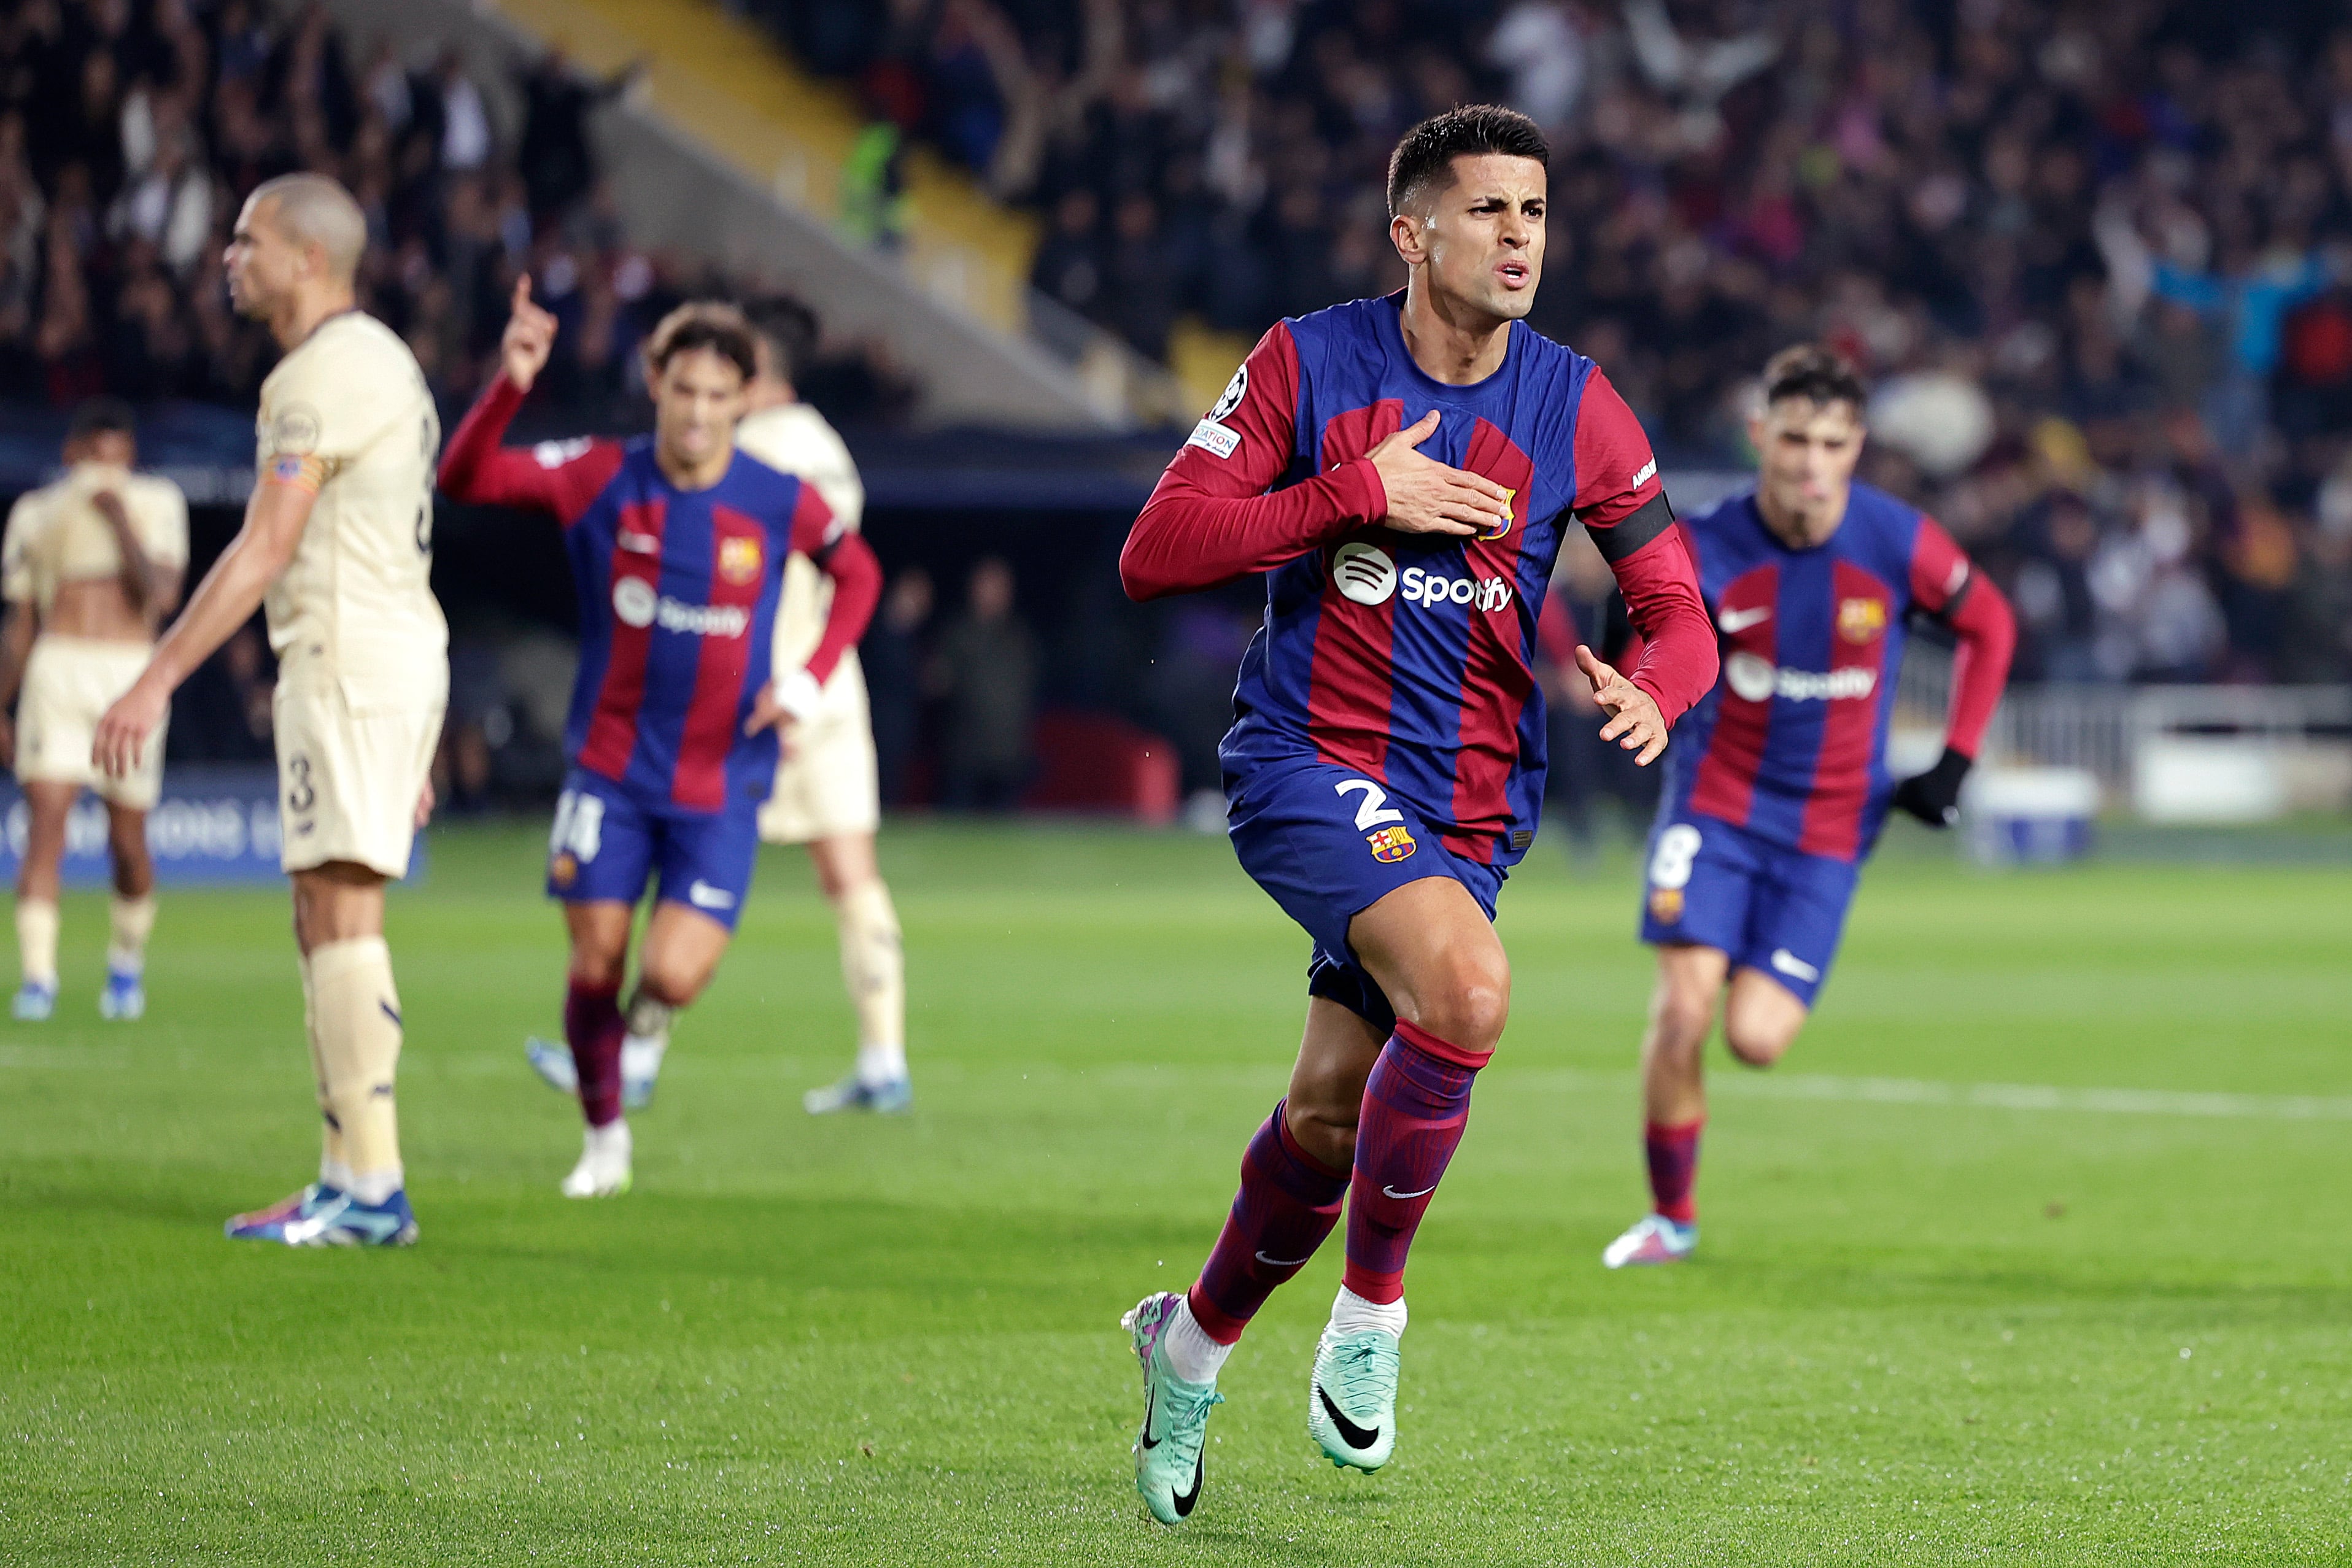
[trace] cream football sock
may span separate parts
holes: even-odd
[[[404,1033],[386,942],[379,936],[330,943],[314,948],[310,956],[318,1039],[332,1114],[340,1125],[352,1182],[349,1190],[362,1203],[380,1204],[403,1186],[394,1095],[394,1077]]]
[[[157,902],[152,894],[132,897],[114,894],[110,905],[110,936],[107,956],[110,972],[134,975],[143,975],[144,954],[157,915]]]
[[[57,956],[59,923],[58,905],[52,900],[19,897],[16,904],[16,922],[19,939],[21,978],[53,988],[58,985]]]
[[[352,1176],[344,1152],[342,1136],[329,1094],[325,1066],[319,1042],[316,1000],[309,956],[298,954],[298,964],[302,986],[305,1037],[312,1066],[317,1099],[321,1117],[321,1151],[320,1173],[320,1183],[342,1192],[350,1190]]]
[[[856,1076],[869,1087],[906,1077],[904,967],[899,926],[887,885],[877,878],[849,888],[834,901],[838,926],[844,981],[857,1016],[859,1042]]]

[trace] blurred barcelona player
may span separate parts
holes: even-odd
[[[824,680],[863,632],[878,595],[881,573],[868,547],[834,517],[815,488],[736,450],[735,434],[759,361],[754,331],[733,307],[689,303],[668,314],[646,343],[645,367],[656,410],[654,434],[625,443],[585,439],[506,450],[500,437],[551,356],[556,319],[530,300],[529,278],[519,280],[502,345],[503,368],[453,436],[439,470],[442,487],[458,500],[538,509],[561,522],[578,593],[583,648],[565,737],[569,768],[551,841],[548,893],[563,904],[572,952],[564,1019],[586,1125],[582,1158],[562,1186],[567,1197],[624,1193],[632,1181],[632,1137],[622,1110],[624,1037],[666,1035],[671,1015],[702,992],[726,951],[752,878],[760,814],[778,768],[778,728],[814,713]],[[813,560],[835,587],[824,629],[802,665],[773,671],[771,653],[786,558],[796,551]],[[619,1003],[635,908],[651,883],[657,887],[631,1001]]]
[[[1603,1251],[1610,1269],[1687,1259],[1697,1243],[1694,1187],[1704,1114],[1703,1051],[1720,1002],[1726,1044],[1747,1065],[1769,1067],[1796,1040],[1832,963],[1858,874],[1892,806],[1939,829],[1957,820],[1959,791],[2004,687],[2016,632],[2008,602],[1934,520],[1894,497],[1852,479],[1864,445],[1865,390],[1852,368],[1830,351],[1802,344],[1782,351],[1764,370],[1763,406],[1748,427],[1760,466],[1756,487],[1682,523],[1721,643],[1723,682],[1693,713],[1671,758],[1649,852],[1641,936],[1657,948],[1657,980],[1643,1053],[1644,1142],[1654,1207]],[[1908,623],[1916,618],[1940,623],[1958,642],[1945,748],[1933,768],[1897,784],[1885,769],[1885,745]]]

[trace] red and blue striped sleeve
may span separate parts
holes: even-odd
[[[1950,628],[1957,638],[1946,738],[1947,747],[1973,759],[2006,685],[2017,637],[2014,612],[1997,586],[1977,570],[1954,539],[1934,519],[1922,515],[1915,538],[1908,578],[1911,595],[1916,607]]]
[[[1664,492],[1654,455],[1639,422],[1597,367],[1588,376],[1578,410],[1573,445],[1577,489],[1572,507],[1612,569],[1642,643],[1639,662],[1626,677],[1653,699],[1669,727],[1706,694],[1717,677],[1718,652],[1694,566]]]
[[[1133,527],[1119,560],[1122,582],[1130,598],[1140,601],[1211,587],[1250,573],[1270,570],[1348,530],[1379,521],[1388,511],[1384,487],[1369,458],[1357,458],[1298,484],[1272,491],[1289,468],[1296,448],[1299,370],[1296,345],[1286,323],[1277,322],[1258,342],[1208,418],[1204,418],[1168,466]]]
[[[882,574],[877,559],[866,541],[834,514],[813,486],[801,481],[791,523],[791,548],[808,556],[831,579],[834,589],[826,623],[804,667],[820,685],[828,679],[844,654],[862,638],[880,597]]]
[[[448,440],[436,475],[439,487],[453,499],[466,503],[512,507],[549,513],[568,528],[588,510],[621,465],[624,454],[616,443],[594,439],[544,443],[529,449],[504,448],[501,438],[528,393],[502,373],[491,381]]]

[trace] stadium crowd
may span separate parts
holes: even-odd
[[[2352,669],[2352,37],[2325,6],[2291,1],[2230,8],[2138,0],[1853,6],[1785,0],[751,0],[817,68],[860,81],[870,103],[962,161],[994,192],[1041,214],[1038,290],[1160,356],[1181,314],[1236,332],[1402,282],[1384,233],[1383,159],[1403,125],[1459,100],[1499,97],[1544,122],[1556,142],[1549,264],[1535,322],[1603,362],[1673,462],[1736,465],[1754,371],[1775,347],[1812,335],[1843,348],[1879,383],[1877,476],[1923,499],[2011,582],[2028,624],[2024,677],[2343,680]]]
[[[526,267],[563,329],[544,397],[590,421],[622,415],[637,397],[635,346],[653,320],[688,294],[729,290],[729,280],[631,244],[598,177],[588,119],[630,79],[589,80],[557,52],[511,67],[519,124],[504,136],[488,97],[453,51],[403,57],[381,40],[362,50],[316,5],[285,11],[253,0],[19,0],[0,16],[0,396],[63,405],[101,392],[142,401],[186,397],[249,408],[275,356],[261,328],[229,312],[220,254],[244,194],[263,179],[301,168],[335,174],[360,197],[372,229],[360,302],[406,338],[445,405],[463,405],[492,366],[514,275]],[[846,399],[849,418],[889,413],[895,393],[854,366],[810,389]]]

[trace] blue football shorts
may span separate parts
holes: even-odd
[[[751,885],[759,849],[758,800],[730,800],[723,810],[709,812],[650,808],[625,786],[576,768],[565,779],[550,841],[547,891],[551,897],[568,903],[614,901],[635,905],[657,874],[658,899],[687,905],[733,930]]]
[[[1383,1031],[1393,1030],[1396,1017],[1383,992],[1358,961],[1348,940],[1354,916],[1398,887],[1430,877],[1450,876],[1468,890],[1491,921],[1507,869],[1463,859],[1448,850],[1413,809],[1379,782],[1356,770],[1308,758],[1262,763],[1226,775],[1230,838],[1244,870],[1312,938],[1308,991],[1341,1003]]]
[[[1671,809],[1662,812],[1649,841],[1641,936],[1646,944],[1696,944],[1725,952],[1734,967],[1754,968],[1769,976],[1811,1008],[1832,965],[1858,878],[1859,863],[1805,852],[1769,841],[1713,817]]]

